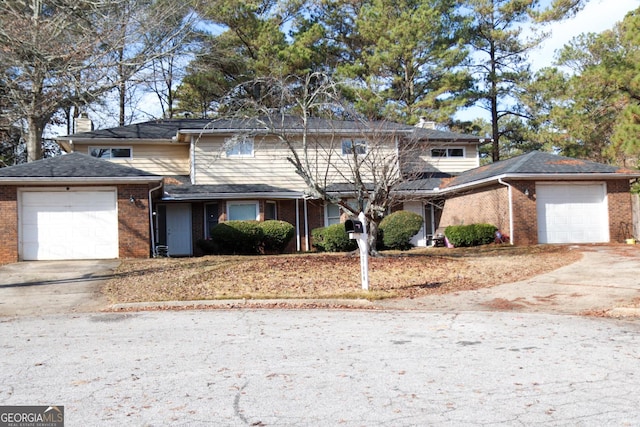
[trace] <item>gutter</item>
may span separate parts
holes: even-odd
[[[155,241],[155,233],[153,217],[152,198],[152,193],[162,188],[163,184],[162,181],[158,186],[153,188],[149,190],[148,197],[148,204],[150,224],[150,230],[151,240],[152,254],[154,258],[157,256]]]
[[[219,199],[240,200],[255,199],[253,198],[286,200],[289,199],[299,199],[304,197],[304,194],[300,193],[242,193],[238,194],[222,193],[190,194],[172,196],[165,194],[162,199],[164,201],[179,201],[200,200]]]
[[[157,176],[155,177],[102,177],[98,178],[90,177],[62,177],[58,178],[50,177],[0,177],[0,183],[5,184],[25,185],[35,183],[40,184],[45,183],[58,185],[71,184],[75,185],[79,183],[86,184],[107,184],[112,185],[122,183],[122,184],[131,183],[153,183],[162,179],[162,177]]]

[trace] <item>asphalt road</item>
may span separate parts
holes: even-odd
[[[276,425],[400,426],[427,425],[460,426],[497,425],[640,426],[640,322],[534,313],[385,311],[212,310],[204,311],[75,314],[0,318],[0,401],[2,405],[64,405],[66,426],[211,426]]]

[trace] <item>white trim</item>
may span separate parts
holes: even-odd
[[[335,204],[332,204],[328,202],[324,202],[324,225],[327,226],[332,225],[329,221],[330,218],[336,218],[334,217],[329,217],[329,211],[328,213],[329,206],[334,206],[338,208],[339,215],[338,216],[338,223],[340,222],[340,218],[342,214],[342,209],[339,205]]]
[[[277,201],[273,200],[264,200],[264,214],[265,220],[273,219],[276,220],[278,219],[278,206]],[[274,213],[273,218],[266,218],[267,214],[267,206],[269,205],[273,205]]]
[[[26,193],[50,193],[91,192],[93,193],[100,192],[112,193],[114,195],[116,223],[119,222],[118,201],[118,188],[114,186],[100,186],[78,187],[17,187],[17,194],[18,232],[18,254],[20,260],[24,260],[24,237],[25,231],[23,225],[24,216],[23,195]],[[116,248],[115,259],[119,258],[120,244],[120,240],[119,231],[116,224]],[[72,228],[74,224],[67,224]]]
[[[442,146],[437,146],[429,148],[429,157],[433,159],[459,159],[466,158],[466,148],[463,146],[452,146],[448,147]],[[433,150],[446,150],[446,156],[432,156]],[[462,150],[462,156],[453,156],[449,155],[450,150],[458,150],[458,149]]]
[[[254,205],[256,209],[256,216],[255,220],[259,220],[260,211],[259,206],[259,202],[254,200],[237,200],[235,201],[226,203],[226,213],[227,221],[232,220],[230,217],[230,207],[233,205],[237,206],[244,205]]]
[[[122,159],[129,160],[133,159],[133,146],[126,146],[104,145],[90,145],[87,149],[87,154],[93,158],[108,160]],[[108,158],[93,156],[91,152],[92,149],[103,150],[109,150],[110,154]],[[118,150],[127,149],[129,150],[129,157],[113,157],[112,152],[114,149]]]
[[[369,145],[366,139],[362,138],[343,138],[341,140],[340,151],[342,156],[347,157],[353,155],[352,151],[345,152],[345,143],[350,144],[351,150],[353,150],[354,143],[357,151],[359,146],[360,147],[364,146],[364,152],[360,153],[356,152],[356,156],[365,156],[369,151]]]
[[[255,155],[255,142],[253,137],[246,136],[242,135],[235,135],[224,139],[224,143],[223,147],[226,157],[231,159],[236,158],[253,158]],[[250,142],[250,153],[236,153],[234,152],[237,148],[242,146],[249,145]]]

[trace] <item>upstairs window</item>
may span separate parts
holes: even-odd
[[[225,152],[227,157],[254,157],[254,142],[253,138],[242,136],[234,136],[225,140]]]
[[[127,148],[117,147],[89,147],[89,154],[93,157],[104,159],[132,159],[132,149],[128,147]]]
[[[355,149],[355,154],[360,155],[365,155],[367,152],[367,144],[365,140],[361,140],[343,139],[342,142],[342,155],[352,155]]]
[[[431,157],[438,158],[449,158],[464,157],[464,148],[432,148],[431,151]]]

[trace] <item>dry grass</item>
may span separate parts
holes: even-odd
[[[124,260],[113,278],[102,289],[112,303],[225,299],[255,299],[296,298],[307,299],[352,298],[380,299],[385,298],[412,298],[430,294],[440,294],[481,288],[522,280],[569,264],[580,258],[580,252],[565,246],[546,246],[514,247],[506,245],[489,245],[484,247],[451,249],[441,248],[417,249],[407,252],[386,253],[384,257],[370,259],[370,292],[361,291],[360,262],[357,256],[346,254],[308,254],[269,256],[210,256],[199,258],[177,258],[134,260]]]

